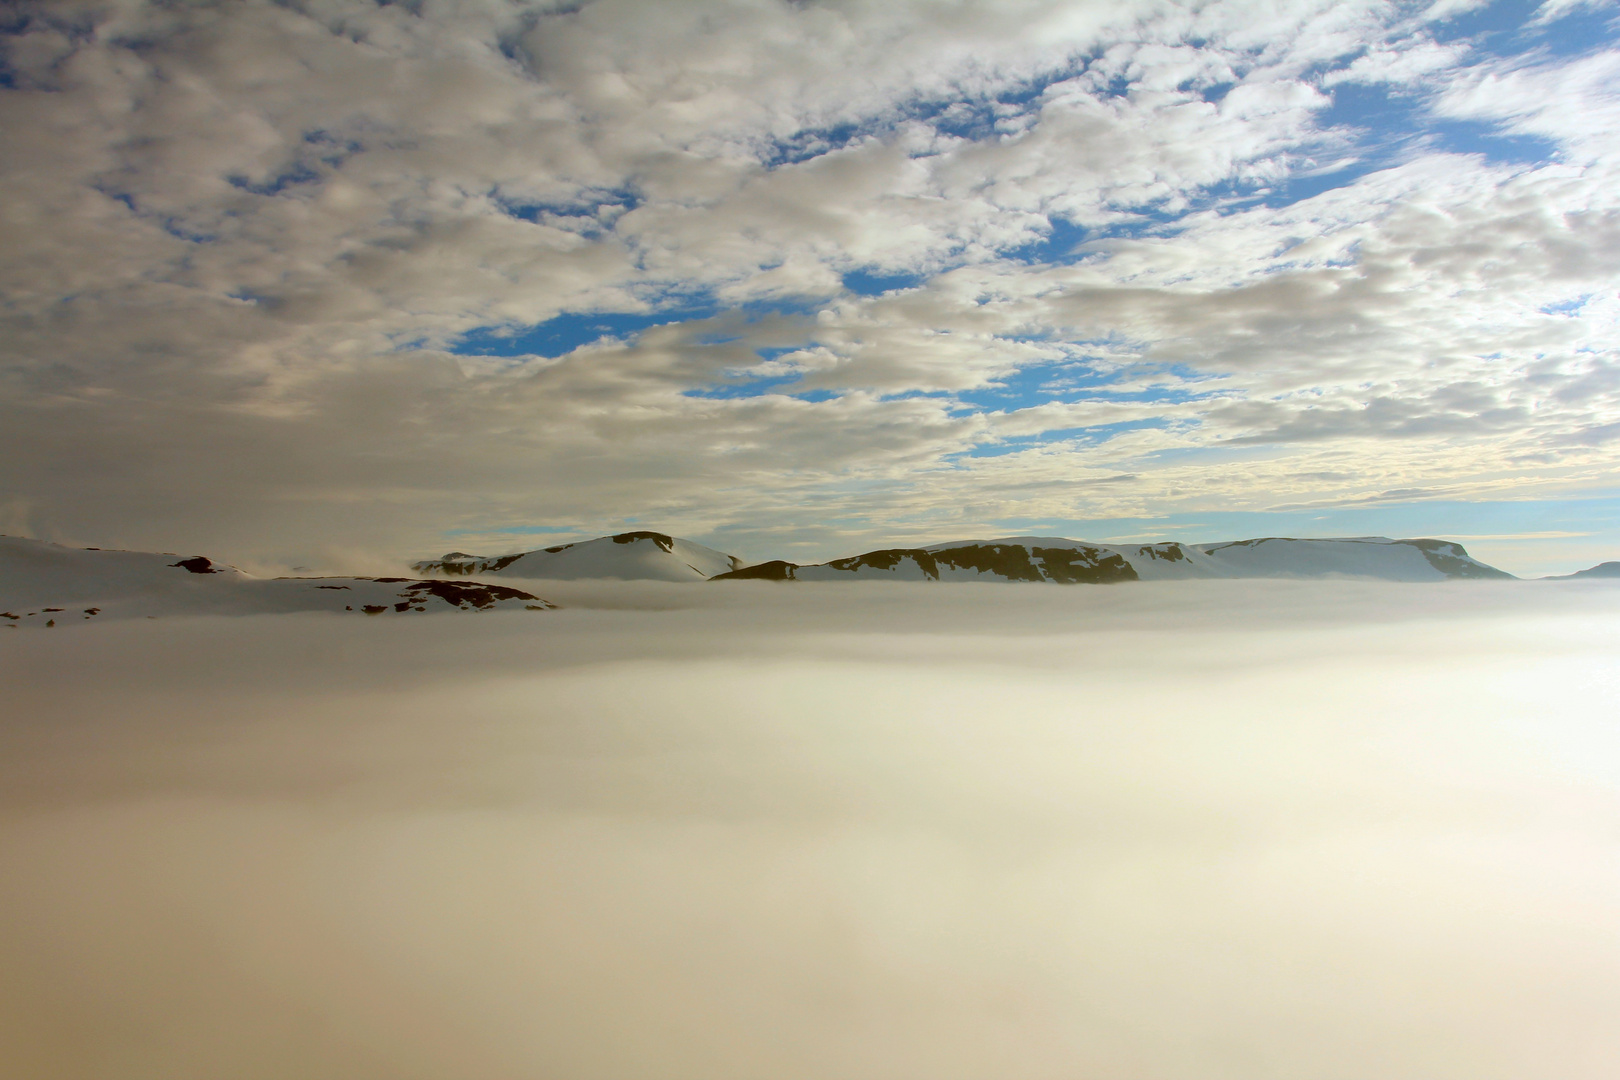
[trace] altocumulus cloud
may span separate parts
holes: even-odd
[[[270,561],[329,536],[330,552],[434,550],[441,530],[520,522],[614,524],[637,516],[695,536],[773,526],[812,536],[835,520],[844,539],[903,528],[962,531],[1013,518],[1073,519],[1363,500],[1383,490],[1457,499],[1569,497],[1604,492],[1617,460],[1620,66],[1610,5],[1550,3],[1532,10],[1468,3],[693,2],[55,3],[9,5],[3,29],[0,289],[0,529],[159,548],[176,536]]]

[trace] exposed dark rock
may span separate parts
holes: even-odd
[[[1140,580],[1136,570],[1118,553],[1105,553],[1093,546],[1074,549],[1035,547],[1031,552],[1040,563],[1048,578],[1056,583],[1069,584],[1075,583],[1106,584]]]
[[[1039,582],[1045,578],[1030,559],[1029,551],[1021,545],[986,544],[955,547],[933,553],[938,565],[999,575],[1009,580]]]
[[[482,560],[475,556],[454,553],[445,556],[443,560],[415,563],[412,568],[420,572],[439,572],[448,575],[468,575],[474,573],[489,573],[498,572],[523,557],[523,553],[514,554],[487,560]]]
[[[1172,562],[1183,561],[1187,559],[1186,551],[1180,543],[1164,543],[1166,544],[1145,545],[1138,548],[1137,555],[1152,559]]]
[[[626,544],[643,539],[653,540],[664,552],[669,553],[673,551],[673,538],[666,534],[648,531],[634,531],[614,535],[611,539],[618,544]]]
[[[503,600],[518,600],[544,602],[532,594],[512,588],[475,582],[451,582],[432,580],[421,580],[408,585],[399,595],[414,594],[405,606],[419,601],[422,596],[434,596],[453,606],[468,604],[475,608],[483,609]]]
[[[856,556],[832,561],[825,565],[840,570],[853,572],[863,567],[887,571],[892,571],[899,563],[908,558],[913,559],[926,577],[937,581],[939,576],[937,563],[933,554],[923,549],[883,549]]]
[[[707,580],[764,580],[781,581],[796,580],[795,572],[799,565],[781,560],[775,560],[715,575]]]
[[[173,564],[168,564],[174,567],[182,568],[193,574],[209,574],[223,572],[212,567],[211,561],[207,557],[198,556],[179,560]]]

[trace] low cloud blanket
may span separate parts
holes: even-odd
[[[311,615],[155,620],[10,633],[0,645],[0,864],[0,1054],[19,1075],[312,1078],[1029,1078],[1600,1080],[1620,1071],[1619,747],[1613,722],[1620,593],[1602,583],[1193,582],[1114,589],[739,583],[729,588],[558,582],[558,612],[390,623]]]

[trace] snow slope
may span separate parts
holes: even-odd
[[[1609,579],[1620,578],[1620,562],[1610,561],[1567,575],[1551,576],[1544,580],[1562,580]]]
[[[472,582],[453,582],[389,578],[258,578],[200,556],[72,548],[40,541],[0,536],[0,627],[63,625],[111,619],[201,614],[238,615],[311,611],[350,612],[369,615],[508,608],[544,610],[554,605],[521,590]]]
[[[740,569],[719,578],[818,581],[866,578],[939,581],[1013,581],[1104,584],[1128,581],[1200,578],[1363,577],[1395,581],[1435,581],[1460,578],[1510,578],[1508,574],[1472,559],[1461,545],[1438,540],[1373,537],[1322,539],[1266,538],[1232,542],[1188,545],[1179,543],[1106,545],[1055,537],[1012,537],[999,539],[958,541],[919,548],[883,549],[822,564],[803,566],[778,561]]]
[[[637,531],[505,556],[478,556],[454,551],[438,559],[412,564],[417,573],[453,576],[498,574],[507,578],[569,580],[607,578],[676,581],[699,581],[740,568],[742,562],[734,556],[662,533]]]

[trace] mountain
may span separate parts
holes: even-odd
[[[393,578],[257,578],[203,556],[75,548],[0,535],[0,626],[44,626],[110,619],[202,614],[236,615],[314,611],[350,612],[368,615],[506,609],[546,610],[554,606],[525,591],[483,583]]]
[[[1354,576],[1396,581],[1432,581],[1467,578],[1512,578],[1509,574],[1472,559],[1461,545],[1440,540],[1373,537],[1325,539],[1263,538],[1224,543],[1192,544],[1173,543],[1104,545],[1053,537],[1014,537],[1001,539],[960,541],[919,548],[888,548],[812,566],[775,561],[716,575],[715,580],[747,579],[821,581],[863,578],[939,581],[1012,581],[1101,584],[1145,580]]]
[[[1620,562],[1611,561],[1599,564],[1592,567],[1572,574],[1549,577],[1544,580],[1566,580],[1587,579],[1620,578]]]
[[[676,581],[700,581],[741,568],[742,562],[734,556],[658,532],[636,531],[502,556],[479,556],[453,551],[439,559],[414,563],[413,568],[417,573],[449,576],[498,575],[506,578],[567,580],[607,578]]]

